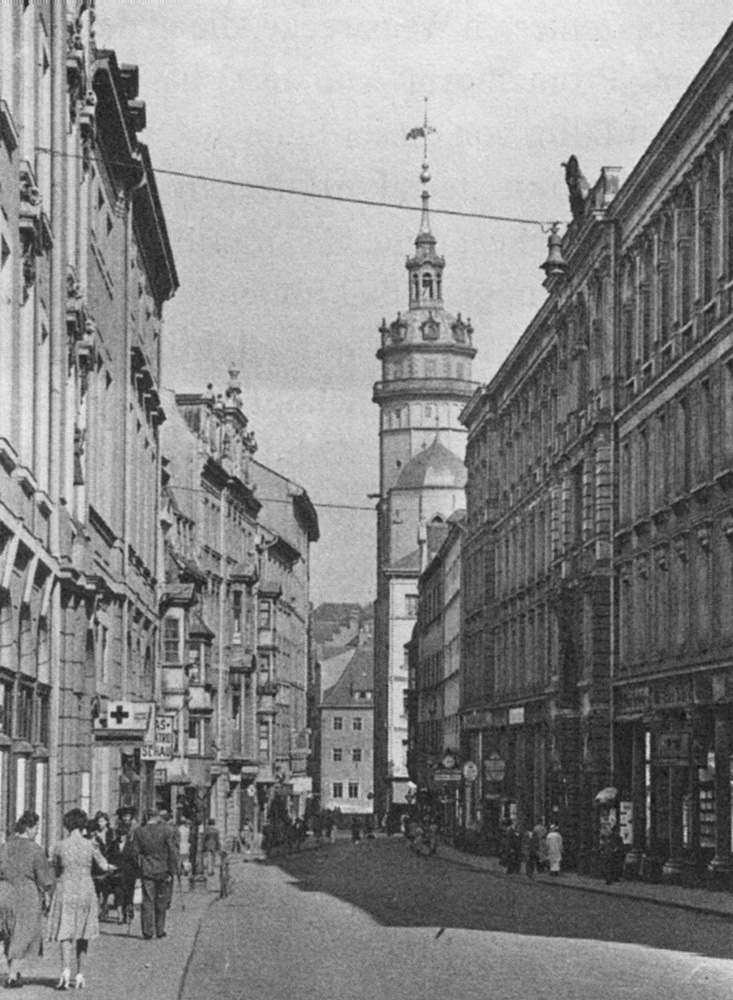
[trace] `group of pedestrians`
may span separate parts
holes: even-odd
[[[515,820],[507,820],[503,831],[500,852],[500,860],[509,873],[519,873],[523,861],[527,877],[533,877],[536,871],[548,871],[551,876],[558,876],[561,870],[563,851],[563,840],[557,824],[552,824],[548,830],[541,822],[521,835]]]
[[[32,811],[24,812],[15,825],[14,833],[0,848],[0,935],[8,965],[7,989],[22,987],[21,966],[41,954],[43,940],[60,943],[62,969],[57,988],[64,990],[84,987],[84,961],[90,942],[99,936],[99,916],[105,909],[110,893],[114,893],[126,919],[131,918],[135,881],[139,877],[142,889],[141,925],[143,939],[165,938],[166,915],[171,902],[173,883],[180,869],[177,831],[158,810],[151,810],[143,827],[136,824],[132,813],[121,816],[118,831],[111,831],[107,814],[98,814],[91,823],[84,809],[72,808],[62,818],[66,836],[52,848],[50,859],[36,841],[40,817]],[[44,936],[43,917],[47,917]]]

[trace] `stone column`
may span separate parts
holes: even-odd
[[[684,791],[686,786],[687,772],[686,768],[678,766],[670,766],[668,770],[668,816],[669,856],[663,868],[663,875],[673,881],[681,875],[683,867],[683,847],[682,802]]]
[[[638,875],[646,844],[646,760],[645,731],[643,721],[633,723],[632,740],[632,846],[626,857],[626,867],[630,874]]]
[[[732,868],[731,849],[731,814],[730,769],[731,740],[730,735],[730,705],[717,703],[714,707],[715,737],[715,780],[714,785],[716,822],[715,831],[715,855],[709,866],[711,881],[715,884],[727,886]]]

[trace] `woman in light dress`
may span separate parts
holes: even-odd
[[[88,941],[99,937],[98,904],[92,872],[94,863],[104,872],[114,869],[103,856],[94,841],[85,838],[84,833],[88,820],[87,814],[81,809],[75,808],[66,813],[63,820],[68,836],[53,848],[52,856],[59,879],[49,915],[48,940],[60,942],[63,969],[58,985],[58,989],[68,989],[71,984],[72,953],[75,945],[76,965],[75,988],[82,988],[85,984],[82,968],[83,957],[88,949]]]
[[[557,876],[560,872],[563,848],[563,840],[557,825],[552,824],[546,838],[547,851],[547,855],[550,873],[553,876]]]

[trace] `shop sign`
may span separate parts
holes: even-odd
[[[165,767],[161,768],[155,768],[155,784],[160,785],[166,784],[167,780],[167,771]]]
[[[478,766],[472,761],[468,761],[463,765],[463,769],[462,771],[464,779],[468,782],[474,782],[478,776]]]
[[[153,742],[145,742],[141,748],[141,759],[150,760],[171,760],[173,756],[174,730],[174,716],[157,714],[155,722]]]
[[[624,844],[631,845],[633,840],[633,806],[631,801],[621,801],[619,804],[619,831]]]
[[[503,782],[506,769],[506,762],[499,757],[498,753],[494,752],[484,762],[484,776],[487,782]]]
[[[525,710],[523,706],[522,707],[512,708],[509,709],[508,717],[509,725],[520,725],[524,724],[525,718]]]
[[[676,733],[661,733],[657,738],[656,753],[654,757],[654,763],[659,766],[674,767],[687,767],[690,760],[690,734],[685,732]]]
[[[106,713],[95,719],[94,727],[96,732],[130,737],[136,734],[138,735],[147,731],[155,711],[155,703],[147,702],[111,701],[107,704]]]
[[[461,770],[457,768],[451,769],[442,769],[434,771],[432,775],[432,780],[436,783],[444,784],[460,782],[463,776]]]
[[[463,716],[463,729],[467,731],[479,731],[488,728],[491,724],[491,716],[489,712],[485,711],[478,711]]]

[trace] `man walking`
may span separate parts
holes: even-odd
[[[168,824],[163,822],[157,810],[150,811],[146,825],[137,829],[133,837],[133,851],[138,864],[142,885],[142,898],[141,921],[143,939],[165,938],[166,914],[171,902],[173,881],[178,869],[178,853],[173,832]]]
[[[204,832],[203,839],[203,858],[205,874],[208,876],[214,876],[216,866],[221,850],[221,838],[214,818],[210,818],[209,823]]]

